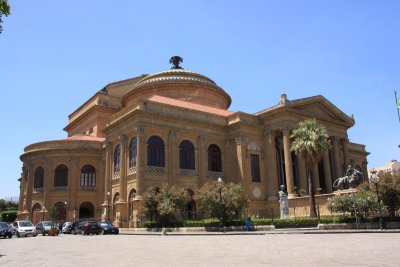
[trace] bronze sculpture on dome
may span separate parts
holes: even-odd
[[[175,56],[171,57],[171,58],[169,62],[174,65],[173,66],[173,67],[170,68],[172,69],[183,69],[179,64],[183,62],[183,58],[182,58],[178,56]]]

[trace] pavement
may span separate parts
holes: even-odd
[[[43,236],[6,239],[0,239],[0,266],[15,267],[59,267],[116,266],[120,267],[129,266],[151,267],[156,266],[168,267],[173,266],[210,266],[227,267],[249,266],[253,267],[266,266],[399,266],[400,255],[397,251],[400,246],[400,234],[387,231],[361,233],[309,234],[289,234],[293,233],[324,233],[313,229],[306,229],[299,231],[287,229],[273,231],[280,234],[272,234],[253,232],[200,233],[188,234],[169,233],[165,236],[148,234],[136,235],[129,234],[113,235],[60,235],[55,237]]]

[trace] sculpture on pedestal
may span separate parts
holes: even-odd
[[[289,218],[289,213],[288,198],[288,194],[285,189],[285,185],[281,185],[280,190],[278,193],[279,194],[280,212],[280,218]]]

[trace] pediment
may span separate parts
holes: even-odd
[[[345,124],[350,126],[354,125],[354,120],[343,112],[338,108],[322,96],[313,97],[291,101],[290,106],[291,108],[301,112],[308,116],[317,118],[329,121],[333,121],[337,123]]]

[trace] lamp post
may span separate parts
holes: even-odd
[[[46,210],[46,209],[43,205],[42,212],[42,221],[44,221],[44,217],[45,215],[44,214]]]
[[[107,207],[108,205],[107,209],[108,207],[107,214],[107,221],[110,221],[110,198],[111,194],[108,190],[107,195]]]
[[[370,182],[373,183],[375,185],[377,198],[378,203],[379,215],[379,222],[380,230],[384,229],[383,228],[383,223],[382,212],[380,200],[379,193],[379,186],[380,178],[377,174],[375,170],[373,170],[371,171]]]
[[[64,202],[65,206],[65,221],[67,221],[67,203],[68,205],[67,201]]]
[[[221,231],[224,231],[224,221],[223,223],[224,217],[224,210],[222,204],[222,193],[223,181],[221,177],[219,177],[217,181],[217,185],[219,194],[220,218],[220,225]]]

